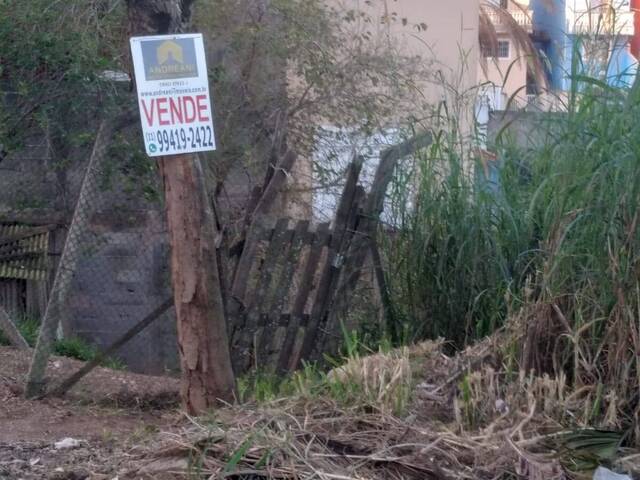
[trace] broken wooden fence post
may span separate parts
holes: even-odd
[[[28,349],[29,345],[19,331],[16,326],[11,319],[6,311],[0,305],[0,331],[4,332],[10,343],[14,346],[20,349]]]
[[[351,214],[358,197],[358,181],[363,164],[363,157],[356,157],[348,168],[347,177],[333,224],[333,232],[323,270],[318,285],[316,296],[309,321],[305,331],[304,340],[298,349],[294,353],[296,367],[301,360],[308,357],[317,345],[319,330],[336,287],[343,261],[343,256],[349,235],[349,230],[354,227],[349,222],[355,218]]]
[[[317,269],[321,259],[323,248],[327,245],[330,234],[330,223],[324,223],[317,226],[313,242],[301,277],[299,289],[293,303],[291,314],[291,319],[287,329],[280,353],[277,365],[277,373],[282,374],[288,371],[292,371],[297,367],[299,360],[300,348],[296,348],[296,341],[298,334],[299,327],[301,326],[304,314],[304,310],[310,294],[314,287],[313,282]]]
[[[380,161],[377,167],[370,192],[367,196],[359,216],[348,252],[345,252],[345,264],[340,274],[335,291],[339,291],[343,298],[351,298],[357,286],[358,281],[367,256],[370,251],[370,242],[376,242],[376,235],[381,213],[383,211],[387,188],[390,183],[399,160],[415,153],[419,150],[428,146],[432,143],[432,133],[424,132],[385,150],[380,155]],[[334,323],[326,326],[325,331],[334,332],[338,329],[335,318],[327,318],[323,315],[315,321]],[[319,342],[320,347],[323,351],[327,334]],[[385,315],[391,311],[385,308]],[[331,302],[332,298],[326,301]]]

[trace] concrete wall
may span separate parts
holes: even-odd
[[[566,114],[562,112],[542,112],[520,111],[495,111],[490,113],[488,125],[488,141],[490,145],[495,142],[498,134],[502,135],[503,139],[507,139],[522,148],[536,148],[552,140],[546,136],[550,123],[556,119],[561,122]]]
[[[67,314],[63,329],[71,336],[79,336],[100,347],[107,347],[127,330],[172,296],[170,274],[168,260],[169,254],[163,210],[128,210],[125,215],[114,209],[106,208],[93,214],[90,221],[90,235],[96,239],[93,250],[81,255],[65,307]],[[175,317],[171,313],[164,315],[129,342],[117,355],[132,370],[141,372],[159,374],[180,369],[177,355]]]

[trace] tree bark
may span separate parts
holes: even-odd
[[[172,252],[171,257],[172,280],[177,318],[178,339],[182,370],[182,384],[181,393],[184,408],[191,414],[198,414],[218,405],[221,401],[230,402],[234,401],[235,381],[231,363],[225,314],[219,279],[215,245],[216,231],[214,218],[206,193],[202,168],[196,155],[164,157],[160,162],[164,185],[168,227]]]

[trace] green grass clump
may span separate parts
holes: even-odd
[[[86,341],[78,337],[71,337],[54,341],[54,354],[83,361],[90,361],[94,359],[98,353],[98,349]],[[30,347],[35,347],[39,333],[40,323],[38,319],[26,316],[22,316],[16,322],[16,327]],[[113,369],[120,370],[126,369],[126,365],[120,360],[116,358],[108,358],[102,364],[102,366]],[[0,345],[7,346],[11,345],[8,339],[0,330]]]
[[[54,353],[57,355],[72,358],[83,361],[90,361],[94,359],[98,353],[98,349],[84,340],[78,337],[71,337],[57,340],[54,345]],[[114,358],[108,358],[103,361],[101,365],[107,368],[122,370],[126,369],[126,365],[121,360]]]
[[[343,326],[344,344],[344,353],[339,360],[327,358],[327,363],[334,366],[328,371],[317,364],[304,362],[301,369],[285,377],[263,371],[255,371],[237,379],[238,402],[243,403],[267,404],[288,397],[310,399],[331,399],[339,405],[350,408],[375,409],[400,414],[404,412],[409,403],[414,385],[412,368],[407,348],[393,349],[381,347],[377,353],[364,344],[356,332],[348,332]]]
[[[16,327],[28,344],[33,347],[36,343],[39,331],[39,320],[26,316],[21,316],[16,323]],[[0,331],[0,345],[7,346],[11,345],[9,341],[2,331]]]

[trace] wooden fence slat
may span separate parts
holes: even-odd
[[[286,302],[288,299],[287,291],[292,285],[292,277],[299,262],[299,257],[305,241],[309,236],[308,230],[310,223],[308,220],[300,220],[297,223],[292,236],[290,247],[285,256],[285,261],[281,270],[276,287],[270,300],[269,305],[270,314],[275,318],[279,317],[283,310]]]
[[[246,247],[245,251],[250,248],[253,253],[252,261],[247,264],[247,269],[241,273],[243,283],[242,292],[242,297],[238,297],[232,294],[227,299],[227,318],[230,328],[230,334],[229,338],[232,346],[237,344],[238,340],[238,335],[241,335],[245,328],[246,320],[246,311],[248,307],[244,296],[249,283],[251,274],[254,270],[257,250],[261,242],[270,242],[275,229],[269,228],[262,224],[256,226],[252,232],[255,236],[246,239],[246,242],[252,246]]]
[[[256,222],[247,233],[241,255],[237,263],[234,275],[230,294],[232,299],[244,304],[245,295],[248,284],[249,276],[250,275],[260,241],[267,235],[267,232],[272,233],[266,225],[260,222]]]
[[[284,338],[277,364],[277,372],[282,373],[293,368],[299,363],[300,348],[294,349],[299,328],[303,321],[304,310],[311,292],[314,290],[314,280],[322,255],[323,250],[330,236],[329,222],[318,225],[314,238],[300,282],[291,313],[291,319]],[[294,367],[290,367],[292,363]]]
[[[349,247],[349,253],[346,257],[347,262],[341,276],[342,277],[337,288],[343,298],[350,298],[357,286],[361,270],[370,251],[369,242],[374,241],[379,219],[384,207],[384,202],[388,186],[392,179],[397,164],[400,159],[414,153],[418,150],[429,146],[432,142],[432,136],[428,131],[411,138],[404,142],[384,150],[380,156],[380,162],[376,171],[370,192],[365,201],[355,229],[354,235]],[[327,333],[335,332],[337,325],[329,325],[324,329]],[[320,350],[325,348],[326,338],[318,342]]]
[[[272,175],[264,189],[262,195],[257,201],[256,206],[251,215],[246,217],[245,222],[250,223],[245,235],[246,241],[245,247],[239,260],[233,278],[231,289],[231,295],[236,298],[243,299],[246,288],[246,280],[254,260],[256,244],[250,240],[256,238],[255,230],[259,228],[263,216],[268,213],[281,187],[284,183],[297,158],[296,154],[291,151],[287,151],[279,164],[275,167]]]
[[[362,206],[366,198],[366,190],[358,184],[347,224],[347,231],[343,240],[342,263],[342,268],[336,275],[334,279],[335,285],[331,293],[331,297],[327,299],[327,306],[324,314],[320,319],[319,329],[322,334],[317,340],[315,349],[316,357],[320,358],[327,348],[326,343],[330,336],[338,343],[342,338],[341,327],[338,320],[343,312],[344,305],[350,297],[344,288],[344,278],[350,275],[353,268],[352,258],[361,253],[353,248],[359,236],[358,227],[362,213]]]
[[[280,348],[279,341],[283,341],[285,334],[282,332],[286,329],[280,326],[283,311],[286,303],[289,299],[288,291],[292,289],[293,276],[298,265],[301,251],[305,241],[309,236],[308,230],[310,223],[308,220],[300,220],[296,224],[292,237],[289,248],[283,255],[284,259],[275,288],[271,297],[266,303],[269,321],[263,331],[262,338],[259,342],[258,358],[265,359],[264,363],[267,368],[271,368],[271,361],[273,356],[273,352],[277,352]]]
[[[276,230],[266,255],[254,302],[248,313],[249,328],[257,324],[257,328],[254,335],[254,362],[256,367],[265,368],[264,355],[266,347],[262,341],[266,338],[266,334],[272,328],[271,323],[277,322],[277,317],[272,308],[270,300],[273,296],[274,284],[278,278],[278,274],[284,267],[284,263],[290,254],[295,230],[288,228],[288,222],[283,224],[286,229],[281,232]]]
[[[336,213],[331,244],[318,286],[316,298],[312,309],[311,318],[307,328],[299,360],[308,357],[316,343],[320,325],[327,309],[334,289],[336,285],[336,279],[341,269],[342,255],[346,246],[344,240],[349,226],[348,222],[356,199],[358,182],[362,167],[363,161],[361,157],[357,157],[350,165],[342,195]]]
[[[281,252],[287,241],[290,241],[289,232],[288,228],[289,218],[281,218],[276,224],[273,235],[266,251],[264,260],[259,273],[259,278],[255,293],[251,292],[251,302],[244,314],[245,319],[243,329],[238,332],[238,340],[234,347],[236,350],[233,355],[237,362],[236,366],[240,371],[244,371],[249,366],[247,362],[250,360],[250,349],[252,344],[255,344],[255,339],[258,338],[256,329],[259,323],[260,307],[261,307],[270,285],[273,272],[277,265],[278,253]]]

